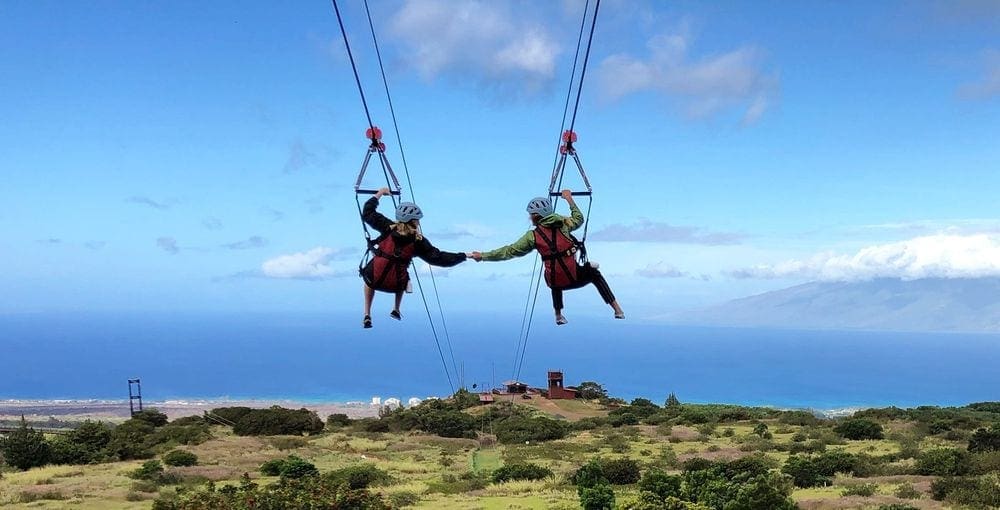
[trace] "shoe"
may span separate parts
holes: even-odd
[[[614,316],[615,319],[625,319],[625,315],[622,311],[622,313],[616,313]]]
[[[559,325],[563,325],[567,324],[567,320],[564,316],[560,315],[556,317],[556,324]]]
[[[594,269],[596,270],[599,269],[600,265],[599,263],[595,262],[589,262],[588,264]]]
[[[390,317],[396,320],[401,320],[401,315],[399,311],[398,310],[394,310],[390,312]]]
[[[369,315],[365,315],[363,319],[363,327],[364,329],[368,329],[372,328],[372,320],[370,316]]]

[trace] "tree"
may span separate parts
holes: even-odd
[[[974,453],[985,452],[1000,451],[1000,426],[995,426],[990,429],[981,428],[975,431],[969,440],[968,451]]]
[[[108,454],[122,460],[145,459],[152,456],[146,439],[155,431],[155,427],[146,421],[131,419],[119,425],[113,429],[107,448]]]
[[[326,424],[328,428],[334,429],[350,425],[351,421],[350,417],[346,414],[342,413],[335,413],[328,416]]]
[[[940,448],[923,452],[917,459],[916,466],[917,472],[921,475],[952,476],[960,476],[968,474],[970,470],[970,463],[969,454],[962,450],[946,448]]]
[[[168,417],[163,413],[154,408],[149,408],[133,414],[131,418],[137,420],[145,422],[155,427],[160,427],[166,425],[168,421]]]
[[[631,459],[613,459],[611,460],[605,460],[601,462],[601,466],[604,476],[610,484],[617,485],[628,485],[636,483],[640,480],[640,468],[637,462]]]
[[[163,463],[169,466],[193,466],[198,464],[198,458],[196,454],[182,450],[173,450],[163,455]]]
[[[674,393],[672,391],[668,396],[665,403],[665,407],[672,408],[680,407],[681,403]]]
[[[592,487],[579,487],[578,490],[579,499],[583,510],[614,510],[615,500],[614,492],[608,484],[600,484]]]
[[[651,469],[644,474],[639,482],[639,487],[640,491],[647,492],[654,494],[659,501],[664,501],[669,497],[681,497],[681,490],[682,478],[678,476],[669,475],[658,469]]]
[[[0,437],[0,452],[8,465],[15,467],[21,470],[27,470],[33,467],[43,466],[49,462],[50,454],[50,445],[45,441],[44,434],[28,426],[23,416],[19,427],[5,437]]]
[[[591,381],[585,381],[577,386],[579,399],[580,398],[588,400],[602,399],[607,398],[608,394],[607,392],[599,383]]]
[[[874,421],[863,418],[852,418],[844,421],[835,427],[834,431],[843,437],[850,440],[874,440],[883,439],[883,429],[882,425]]]

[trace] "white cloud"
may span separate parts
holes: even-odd
[[[854,281],[881,278],[897,278],[907,280],[930,278],[972,278],[1000,276],[1000,236],[989,234],[955,235],[949,233],[918,237],[900,242],[870,246],[862,249],[852,255],[828,253],[819,254],[804,260],[791,260],[771,265],[761,265],[731,272],[732,276],[739,278],[790,278],[832,281]]]
[[[643,218],[632,224],[613,224],[595,231],[590,236],[594,241],[621,242],[673,243],[682,244],[696,244],[714,246],[740,244],[745,237],[741,234],[729,232],[716,232],[706,231],[699,227],[672,225]]]
[[[675,100],[687,116],[695,118],[706,118],[731,108],[742,109],[742,123],[754,123],[773,105],[778,87],[778,80],[775,74],[766,72],[762,69],[763,51],[751,46],[744,46],[725,53],[700,57],[691,56],[691,37],[683,29],[677,33],[663,34],[651,38],[646,45],[650,53],[644,58],[621,53],[604,58],[598,70],[598,76],[603,92],[613,100],[642,90],[659,92]]]
[[[433,79],[440,75],[474,76],[481,85],[497,86],[502,81],[522,92],[535,93],[554,79],[557,57],[561,50],[554,37],[542,23],[528,19],[514,6],[505,2],[495,2],[480,0],[406,0],[390,21],[389,34],[404,47],[403,53],[410,57],[406,60],[426,79]]]
[[[655,264],[647,264],[646,268],[637,269],[634,273],[638,276],[649,278],[680,278],[688,276],[688,273],[679,270],[673,266],[662,262],[659,262]]]
[[[324,279],[345,276],[352,272],[348,270],[339,270],[334,268],[331,263],[336,260],[353,253],[353,250],[340,250],[328,247],[317,247],[307,251],[279,256],[265,261],[261,267],[262,275],[272,278],[297,279]]]
[[[967,84],[960,88],[959,92],[960,96],[966,99],[983,100],[1000,96],[1000,50],[991,50],[986,52],[983,59],[984,63],[984,73],[982,77],[975,82]]]

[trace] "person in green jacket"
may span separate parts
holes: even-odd
[[[568,323],[562,312],[564,290],[579,288],[593,283],[604,301],[613,308],[615,319],[624,319],[624,314],[608,284],[595,263],[578,264],[576,257],[579,243],[571,233],[584,224],[584,216],[574,201],[571,190],[564,190],[560,193],[570,206],[571,217],[556,214],[550,200],[544,197],[535,198],[528,203],[527,211],[534,228],[512,244],[486,252],[473,251],[470,256],[477,261],[501,261],[523,256],[534,250],[538,251],[543,261],[545,280],[551,290],[556,323],[562,325]]]

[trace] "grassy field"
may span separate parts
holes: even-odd
[[[263,462],[293,454],[314,463],[322,472],[368,462],[390,473],[393,483],[374,489],[386,495],[409,493],[419,500],[413,508],[440,509],[579,509],[575,488],[566,481],[569,474],[594,457],[635,459],[643,464],[656,463],[677,470],[680,462],[697,457],[715,460],[734,459],[751,453],[745,445],[756,423],[740,422],[714,426],[627,426],[574,433],[567,439],[537,444],[496,445],[471,439],[448,439],[416,433],[399,434],[334,431],[307,437],[239,437],[224,427],[213,427],[213,439],[197,446],[183,447],[199,456],[199,466],[167,469],[193,485],[210,480],[222,484],[236,482],[244,472],[263,483],[275,479],[261,476],[257,469]],[[140,465],[141,461],[79,466],[44,467],[22,472],[5,471],[0,482],[0,507],[14,509],[64,508],[117,510],[150,508],[152,498],[177,490],[177,486],[153,487],[130,479],[126,474]],[[899,476],[864,479],[837,477],[829,487],[797,490],[792,496],[803,509],[866,509],[889,503],[906,503],[921,509],[950,508],[929,498],[930,477]],[[487,474],[507,462],[528,461],[550,468],[556,475],[544,481],[495,484],[464,493],[453,482],[469,472]],[[525,404],[549,415],[572,419],[606,415],[599,405],[578,401],[562,402],[538,401]],[[900,442],[887,439],[874,441],[848,441],[826,449],[877,455],[899,452]],[[773,433],[773,444],[791,444],[804,427],[765,422]],[[844,488],[861,483],[877,483],[877,495],[842,497]],[[900,485],[910,485],[921,494],[920,499],[901,500],[892,495]],[[943,445],[962,448],[965,444],[928,437],[920,447]],[[787,452],[769,451],[764,454],[778,465],[788,458]],[[889,430],[907,426],[890,423]],[[617,489],[622,495],[635,489]]]

